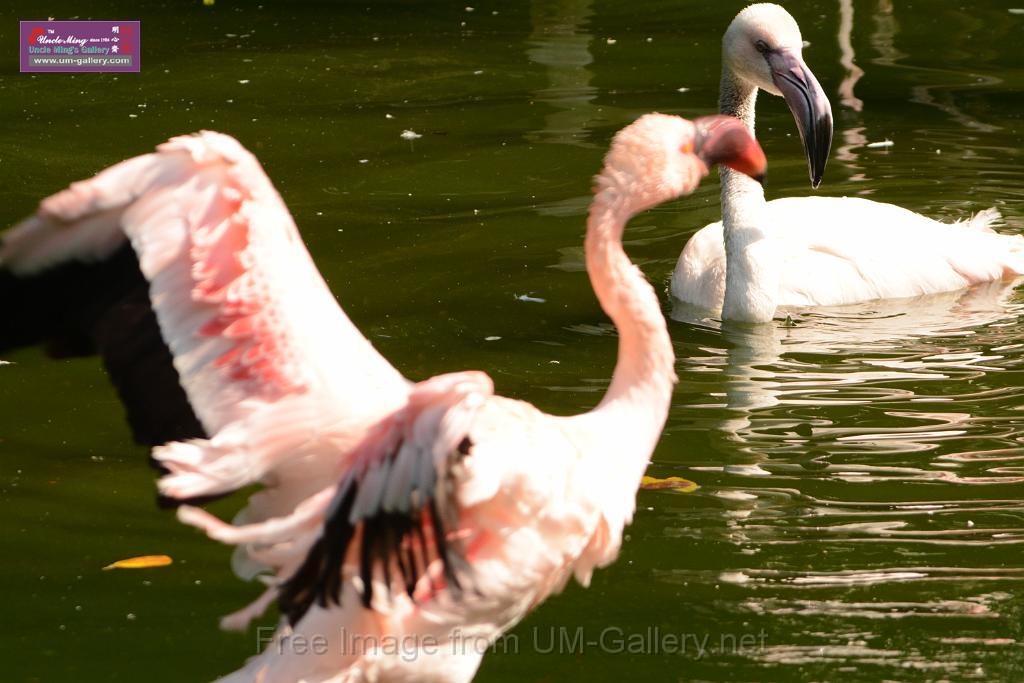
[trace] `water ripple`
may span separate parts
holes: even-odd
[[[983,680],[997,650],[1020,651],[1019,606],[1014,591],[1024,577],[1024,443],[1024,349],[1018,329],[1022,306],[1012,283],[995,283],[963,292],[835,309],[789,312],[794,325],[727,325],[685,308],[673,310],[681,392],[666,429],[666,441],[707,444],[680,457],[671,446],[657,453],[651,471],[658,476],[679,475],[698,482],[701,488],[685,497],[660,498],[646,511],[660,521],[659,542],[684,554],[696,547],[716,558],[713,564],[697,556],[684,567],[659,566],[654,579],[699,595],[709,590],[718,609],[744,616],[775,634],[773,643],[747,657],[763,668],[795,667],[809,680],[830,680],[841,669],[896,681],[914,669],[930,680]],[[914,623],[906,634],[887,624]],[[985,655],[966,654],[975,642]]]

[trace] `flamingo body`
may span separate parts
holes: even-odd
[[[618,360],[607,394],[593,411],[574,417],[547,416],[529,404],[495,396],[490,378],[478,371],[446,374],[412,385],[378,354],[340,309],[309,257],[287,210],[255,159],[233,139],[213,132],[173,139],[153,153],[123,162],[42,202],[37,213],[4,235],[0,255],[7,286],[36,282],[59,270],[67,279],[85,268],[108,268],[121,259],[124,276],[109,283],[115,289],[126,281],[137,305],[141,280],[162,346],[123,351],[129,339],[101,352],[168,360],[205,437],[172,441],[154,448],[154,458],[167,470],[159,485],[162,494],[179,502],[220,495],[254,482],[264,485],[231,525],[189,504],[179,507],[179,519],[237,547],[234,569],[245,577],[262,572],[269,587],[255,602],[223,620],[225,628],[242,628],[276,600],[284,616],[270,647],[225,681],[469,681],[488,645],[573,576],[586,583],[594,569],[614,561],[634,509],[634,496],[667,415],[675,378],[672,346],[656,294],[622,249],[622,230],[631,215],[691,191],[717,160],[759,177],[764,171],[764,156],[743,124],[723,116],[692,123],[678,117],[646,115],[617,135],[597,181],[584,248],[595,294],[620,333]],[[44,334],[75,334],[89,343],[122,315],[120,296],[112,294],[73,330],[44,327]],[[329,648],[314,653],[294,646],[298,637],[329,637]],[[114,381],[141,391],[142,378],[125,376]],[[50,285],[39,296],[52,305],[62,301]]]
[[[553,592],[559,591],[574,574],[586,582],[593,568],[616,555],[622,534],[597,533],[608,526],[601,512],[609,494],[632,503],[633,492],[611,491],[604,481],[594,481],[605,451],[583,451],[570,419],[547,416],[526,403],[473,391],[452,400],[452,395],[436,395],[428,385],[475,375],[490,385],[483,373],[462,373],[431,379],[414,388],[407,407],[391,415],[354,454],[383,465],[397,440],[405,446],[387,478],[371,468],[360,484],[354,504],[364,525],[391,513],[409,498],[398,494],[389,509],[387,500],[397,479],[415,480],[417,467],[406,459],[416,451],[448,463],[442,471],[452,471],[451,497],[439,502],[439,517],[457,510],[457,520],[445,533],[461,550],[454,572],[461,587],[454,591],[442,560],[432,557],[424,574],[416,576],[410,591],[399,560],[413,534],[375,558],[381,561],[367,582],[353,563],[343,567],[343,554],[334,565],[320,565],[333,537],[315,526],[293,535],[265,535],[264,529],[231,527],[226,536],[218,536],[219,521],[194,508],[180,508],[181,518],[223,539],[239,532],[274,545],[295,546],[304,569],[312,563],[327,575],[341,571],[337,595],[310,598],[294,625],[283,626],[265,653],[223,681],[466,681],[472,678],[485,650],[498,636]],[[327,656],[315,658],[293,644],[322,634],[328,637]],[[320,499],[316,519],[330,529],[331,505],[337,505],[339,486],[334,497]],[[405,642],[406,656],[396,657],[387,647],[396,642]],[[457,446],[465,437],[472,446],[468,454],[460,454]],[[426,533],[428,545],[436,542],[432,520]],[[306,579],[301,567],[286,586]],[[378,510],[366,502],[381,496]],[[419,436],[424,439],[414,448],[407,446]],[[355,553],[367,552],[365,539]],[[351,506],[337,511],[352,514]],[[373,591],[367,602],[366,585]],[[357,633],[358,641],[345,642]]]
[[[859,198],[805,197],[776,199],[765,203],[764,239],[759,245],[759,262],[770,264],[779,273],[776,306],[835,306],[888,298],[902,298],[956,290],[978,283],[1009,278],[1024,272],[1024,236],[998,234],[991,227],[999,221],[999,212],[991,208],[959,223],[943,223],[891,204]],[[710,310],[721,311],[725,295],[727,260],[722,221],[704,227],[690,239],[680,256],[671,281],[671,290],[676,299]],[[823,224],[822,216],[833,217]]]

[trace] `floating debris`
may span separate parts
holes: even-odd
[[[501,339],[503,337],[497,336],[489,336],[484,338],[485,341],[496,341]]]
[[[756,464],[735,464],[723,466],[723,471],[730,474],[735,474],[743,476],[770,476],[771,472],[762,468]]]
[[[1009,13],[1017,15],[1024,15],[1024,8],[1011,8],[1007,10]]]
[[[422,137],[422,135],[417,133],[410,129],[406,129],[401,132],[400,136],[402,139],[410,141],[418,139]]]
[[[691,88],[687,87],[681,87],[676,89],[677,92],[682,93],[689,92]]]
[[[251,83],[249,79],[242,79],[238,81],[239,84],[243,84],[243,85]]]
[[[172,557],[165,555],[150,555],[129,558],[120,560],[103,567],[104,571],[116,569],[140,569],[169,566],[173,563]]]
[[[546,303],[546,299],[530,296],[526,294],[521,295],[514,295],[514,298],[519,301],[537,303]]]
[[[646,490],[671,490],[683,493],[688,493],[700,488],[698,484],[690,480],[675,476],[662,479],[644,475],[639,488]]]
[[[743,572],[737,572],[721,572],[718,578],[721,582],[733,584],[743,584],[747,583],[751,580],[750,576]]]
[[[614,45],[617,43],[617,39],[611,38],[607,38],[605,42],[609,45]]]
[[[886,148],[894,146],[895,143],[892,140],[886,139],[882,141],[873,142],[866,144],[866,148],[871,149]]]

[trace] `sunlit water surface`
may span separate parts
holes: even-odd
[[[125,3],[96,17],[142,18],[144,71],[138,75],[19,75],[9,59],[0,79],[0,183],[6,224],[28,213],[38,198],[176,134],[207,127],[231,133],[258,154],[291,208],[316,260],[351,317],[402,372],[413,379],[467,367],[489,370],[501,392],[565,415],[592,407],[608,383],[617,339],[589,291],[580,248],[590,181],[612,132],[651,109],[695,117],[716,107],[720,35],[741,2],[567,0],[488,3],[242,3],[219,0],[210,8],[198,2]],[[574,586],[536,611],[485,661],[478,680],[875,681],[1023,680],[1024,479],[1021,298],[1009,283],[942,296],[830,310],[796,310],[768,327],[730,326],[666,302],[681,378],[650,475],[687,477],[701,486],[693,493],[643,491],[621,558],[585,591]],[[227,573],[227,552],[155,509],[145,451],[131,443],[118,404],[95,359],[51,362],[32,350],[10,355],[1,370],[0,499],[4,628],[0,644],[4,681],[201,681],[234,668],[257,647],[257,635],[221,634],[215,620],[258,593]],[[837,137],[822,194],[868,196],[948,220],[998,205],[1011,232],[1024,230],[1022,14],[1000,0],[966,3],[840,0],[789,3],[809,42],[805,56],[834,101]],[[637,218],[627,233],[629,253],[661,291],[687,236],[719,215],[713,177],[695,195]],[[810,193],[796,129],[780,99],[761,97],[757,130],[771,161],[769,197]],[[17,1],[0,22],[0,43],[13,50],[16,18],[88,16],[89,3]],[[111,560],[154,552],[174,556],[171,568],[102,573]],[[239,506],[238,498],[213,506],[223,516]]]

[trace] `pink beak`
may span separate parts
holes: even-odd
[[[694,153],[710,168],[715,164],[720,164],[745,174],[763,184],[767,165],[766,157],[758,142],[742,121],[731,116],[715,115],[695,119],[697,134],[694,143]]]

